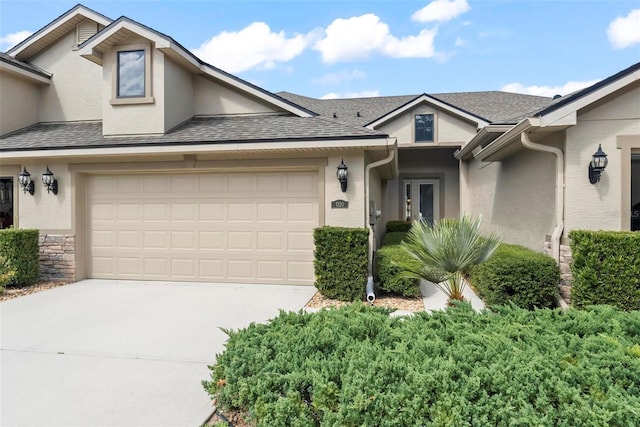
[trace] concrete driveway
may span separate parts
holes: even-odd
[[[219,328],[239,329],[255,322],[262,322],[277,315],[279,309],[298,311],[316,291],[314,287],[98,280],[91,279],[0,303],[0,426],[199,426],[212,412],[212,404],[199,382],[210,377],[207,367],[224,348],[226,336]]]

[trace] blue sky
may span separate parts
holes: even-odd
[[[336,1],[307,0],[287,1],[216,1],[212,0],[188,1],[88,1],[83,4],[113,19],[124,15],[171,36],[206,61],[273,92],[284,90],[313,97],[366,96],[489,90],[505,90],[551,96],[570,92],[597,81],[640,61],[640,0],[608,0],[554,1],[442,0],[428,1],[400,0]],[[0,0],[0,49],[4,50],[74,6],[76,1]]]

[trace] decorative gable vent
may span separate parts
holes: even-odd
[[[98,32],[98,23],[88,19],[81,22],[77,25],[77,43],[78,45],[82,43],[91,37]]]

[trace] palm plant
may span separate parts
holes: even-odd
[[[424,221],[416,221],[402,247],[414,258],[420,261],[421,266],[407,262],[398,262],[408,276],[433,282],[440,290],[446,294],[450,301],[455,300],[464,300],[463,293],[465,282],[463,275],[473,266],[482,263],[491,257],[502,241],[497,232],[484,237],[480,231],[481,219],[464,216],[459,219],[443,219],[436,222],[432,225]]]

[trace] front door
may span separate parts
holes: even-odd
[[[432,224],[439,219],[439,211],[440,213],[439,201],[440,197],[439,192],[439,180],[435,179],[406,179],[404,182],[404,202],[405,220],[409,221],[422,220]]]

